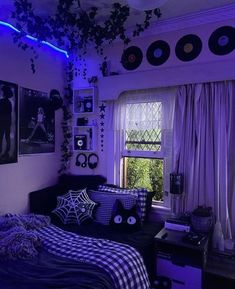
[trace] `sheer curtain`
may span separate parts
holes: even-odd
[[[126,105],[129,103],[135,103],[146,102],[144,103],[159,101],[166,101],[169,105],[164,106],[164,110],[162,119],[161,123],[162,127],[166,130],[172,130],[173,124],[173,119],[174,103],[176,91],[176,87],[168,87],[164,88],[159,88],[139,90],[126,91],[120,94],[118,99],[109,103],[110,112],[110,116],[112,115],[108,122],[107,129],[114,140],[114,144],[107,147],[107,154],[112,157],[112,165],[110,161],[110,165],[107,173],[109,177],[108,180],[118,184],[120,183],[120,173],[121,169],[120,165],[120,160],[121,152],[123,148],[122,137],[123,131],[130,127],[130,123],[127,122],[126,113]],[[137,113],[132,120],[132,125],[135,119],[139,123],[140,119]],[[143,130],[144,128],[144,122],[141,123]]]
[[[199,205],[212,206],[217,219],[221,222],[226,239],[232,237],[231,229],[235,224],[231,225],[231,220],[234,220],[233,213],[235,209],[234,199],[235,163],[235,155],[234,151],[235,143],[235,99],[233,83],[230,81],[220,82],[180,86],[176,97],[173,136],[173,145],[174,149],[173,154],[174,172],[183,173],[185,181],[184,185],[185,196],[184,205],[184,209],[191,211]]]
[[[123,92],[115,103],[114,122],[114,129],[119,131],[129,129],[142,129],[151,128],[155,129],[158,128],[165,129],[169,129],[173,127],[173,117],[174,103],[174,99],[176,92],[176,87],[165,87],[163,88],[159,88],[142,90],[130,91]],[[146,103],[155,102],[157,101],[161,102],[165,102],[168,104],[163,106],[163,110],[162,118],[159,118],[156,114],[156,116],[151,115],[152,111],[150,110],[148,111],[149,119],[146,120],[145,117],[141,117],[140,113],[135,113],[127,115],[127,111],[126,106],[132,103]],[[148,121],[151,119],[151,122]]]

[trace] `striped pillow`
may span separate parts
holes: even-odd
[[[98,190],[112,193],[124,194],[128,194],[133,195],[137,197],[137,204],[139,207],[141,215],[141,222],[143,222],[146,220],[147,210],[147,199],[148,193],[147,189],[143,188],[133,189],[129,189],[113,187],[105,185],[99,185],[98,188]]]
[[[122,203],[125,209],[129,209],[133,207],[137,202],[137,196],[128,194],[117,193],[97,191],[89,191],[88,193],[91,200],[96,203],[99,203],[99,205],[97,209],[96,208],[95,216],[94,216],[96,221],[104,225],[109,225],[110,219],[111,219],[112,211],[114,205],[116,201],[116,200],[120,200]]]

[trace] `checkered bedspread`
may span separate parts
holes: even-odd
[[[136,250],[130,246],[112,241],[81,236],[70,232],[65,231],[51,224],[50,226],[44,227],[38,230],[39,233],[43,241],[45,247],[50,253],[79,261],[96,265],[104,269],[112,278],[116,289],[145,289],[149,288],[149,281],[146,270],[142,258]]]

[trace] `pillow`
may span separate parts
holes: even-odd
[[[129,209],[124,208],[124,207],[120,201],[121,200],[116,200],[115,204],[114,205],[110,222],[111,227],[117,231],[126,232],[131,232],[138,231],[141,227],[141,223],[140,218],[137,212],[137,205],[134,205]]]
[[[147,197],[148,193],[147,189],[143,188],[136,189],[132,189],[118,188],[112,187],[105,185],[99,185],[98,188],[98,190],[103,191],[115,193],[124,194],[129,194],[133,195],[137,197],[137,203],[140,209],[141,215],[140,214],[141,220],[141,222],[144,222],[146,220],[147,206]]]
[[[104,225],[109,225],[110,220],[111,218],[113,206],[117,199],[119,199],[122,203],[125,208],[128,209],[130,208],[137,203],[137,197],[129,194],[122,194],[97,191],[88,191],[90,199],[94,201],[99,203],[99,207],[97,209],[95,213],[95,220],[100,223]]]
[[[74,190],[69,190],[65,195],[59,196],[57,198],[57,205],[56,209],[51,212],[55,214],[56,214],[62,222],[64,224],[74,223],[79,225],[85,222],[85,221],[93,219],[94,210],[98,205],[98,204],[91,200],[88,195],[85,188],[84,190],[72,191]]]

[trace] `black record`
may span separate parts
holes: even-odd
[[[191,61],[197,57],[198,57],[201,52],[202,48],[202,42],[200,38],[196,35],[192,34],[188,34],[179,39],[176,45],[175,49],[176,57],[182,61]]]
[[[125,49],[122,55],[121,62],[124,68],[128,70],[133,70],[137,68],[138,68],[141,63],[143,58],[143,54],[140,48],[136,46],[132,46],[126,49]]]
[[[159,40],[154,42],[148,47],[146,55],[148,62],[152,65],[156,66],[161,65],[166,62],[170,55],[170,47],[168,43],[162,40]]]
[[[235,49],[235,28],[234,28],[230,26],[222,26],[214,31],[211,35],[208,42],[209,48],[211,52],[217,55],[225,55],[231,52]]]

